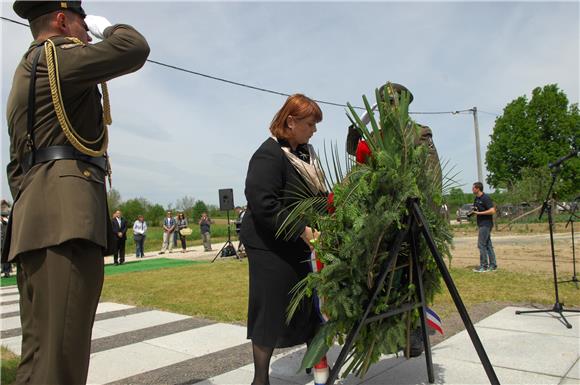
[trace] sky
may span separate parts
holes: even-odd
[[[571,103],[579,103],[580,2],[248,2],[82,1],[86,13],[103,16],[112,22],[132,25],[146,37],[151,48],[150,59],[194,71],[289,94],[300,93],[319,100],[362,105],[362,95],[374,96],[374,90],[388,80],[406,85],[414,95],[411,112],[457,111],[477,107],[482,155],[483,159],[497,116],[509,102],[524,94],[530,97],[533,88],[555,83],[566,93]],[[250,156],[269,135],[269,122],[285,101],[285,97],[244,88],[146,63],[141,71],[109,81],[112,117],[109,151],[113,170],[113,186],[124,200],[141,197],[168,207],[184,196],[218,205],[218,189],[233,188],[235,205],[245,205],[244,183]],[[460,172],[458,179],[467,193],[477,176],[473,114],[413,115],[414,120],[431,127],[439,156]],[[6,103],[16,65],[32,40],[28,28],[0,20],[2,134],[0,138],[2,169],[1,198],[11,198],[4,171],[10,156],[6,117]],[[324,144],[336,143],[342,150],[349,122],[344,108],[321,104],[324,117],[310,143],[322,153]],[[21,21],[12,10],[12,2],[1,0],[1,16]]]

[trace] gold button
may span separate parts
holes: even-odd
[[[91,175],[91,174],[88,170],[84,170],[86,171],[83,171],[83,175],[86,177],[90,177]]]

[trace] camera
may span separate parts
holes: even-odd
[[[474,205],[469,213],[467,213],[467,217],[469,217],[469,218],[473,216],[475,214],[473,213],[478,211],[477,206]]]

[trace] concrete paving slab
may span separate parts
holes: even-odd
[[[7,302],[19,300],[19,296],[18,292],[14,293],[2,293],[0,296],[0,302]]]
[[[0,319],[0,330],[4,331],[5,330],[20,328],[21,323],[20,322],[20,317],[18,316],[14,316],[16,317],[12,317],[4,318]]]
[[[18,335],[16,336],[2,339],[1,345],[6,347],[16,355],[20,355],[21,353],[22,335]],[[112,333],[102,330],[97,330],[93,329],[92,334],[92,340],[100,338],[107,337],[113,335]]]
[[[563,377],[578,358],[579,354],[578,338],[567,337],[551,335],[485,328],[477,326],[476,329],[492,365],[513,369],[546,374],[556,376]],[[437,355],[440,360],[459,358],[463,361],[479,364],[480,360],[466,332],[464,331],[442,342],[433,348],[433,353]]]
[[[515,310],[537,310],[532,308],[507,307],[477,323],[479,327],[483,327],[530,332],[573,337],[578,337],[580,328],[580,313],[564,313],[564,315],[573,328],[571,329],[566,328],[558,319],[560,318],[558,313],[535,313],[515,315]]]
[[[22,336],[19,336],[21,335],[13,337],[5,338],[1,340],[0,344],[5,347],[11,351],[15,354],[20,355],[21,353],[21,348]]]
[[[562,380],[563,381],[558,384],[560,385],[578,385],[579,383],[580,382],[576,379],[566,378]]]
[[[123,310],[134,308],[134,306],[127,305],[114,303],[104,302],[106,303],[99,303],[97,310],[97,314],[107,313],[112,311]],[[20,316],[11,317],[0,319],[0,330],[17,329],[21,327]],[[15,304],[1,307],[3,312],[8,312],[4,310],[19,311],[19,305]],[[111,334],[102,334],[101,332],[100,336],[106,336]],[[99,337],[92,337],[95,338],[101,338]]]
[[[195,385],[242,385],[251,384],[253,377],[253,366],[247,366],[236,370],[231,371],[204,381],[195,383]],[[313,384],[312,378],[310,378],[309,382],[296,382],[285,379],[281,379],[274,376],[270,376],[270,385],[286,385],[309,384]]]
[[[571,378],[578,380],[579,380],[578,383],[580,383],[580,359],[576,361],[576,362],[571,369],[566,375],[566,377]]]
[[[109,312],[134,308],[134,306],[109,302],[100,302],[98,305],[96,313],[99,314]]]
[[[3,314],[20,310],[20,306],[17,302],[17,304],[6,305],[2,305],[0,308],[1,313]]]
[[[220,323],[210,325],[201,327],[192,330],[176,333],[166,336],[148,340],[143,342],[156,346],[190,355],[192,357],[198,357],[222,350],[248,342],[247,337],[247,328],[242,326]]]
[[[97,314],[120,310],[124,310],[134,308],[134,306],[114,303],[110,302],[104,302],[98,304],[97,310]],[[18,311],[20,310],[19,304],[14,304],[10,305],[5,305],[0,307],[0,312],[3,314]]]
[[[302,347],[289,352],[275,356],[272,360],[270,373],[280,378],[302,383],[308,383],[308,379],[312,380],[312,376],[309,376],[302,372],[298,373],[297,372],[301,365],[303,357],[306,351],[306,347]],[[367,373],[366,378],[373,377],[380,374],[405,361],[404,357],[397,357],[394,355],[384,355],[379,362],[372,366]],[[341,346],[334,345],[327,354],[327,358],[330,365],[336,361],[340,352]],[[359,379],[351,373],[346,379],[342,380],[341,384],[352,385],[360,383]],[[342,368],[339,376],[342,376],[350,361],[347,361]]]
[[[114,349],[91,354],[87,384],[103,384],[118,380],[135,375],[139,373],[156,369],[192,358],[185,354],[162,348],[141,342]]]
[[[434,368],[435,384],[489,384],[489,380],[481,364],[472,363],[463,361],[446,358],[442,359],[434,355]],[[414,359],[408,360],[379,375],[372,378],[366,378],[359,384],[363,385],[418,384],[429,384],[427,374],[424,357],[423,356],[418,359]],[[527,372],[497,367],[493,367],[501,384],[530,384],[556,385],[560,382],[561,378],[556,376],[550,376],[538,373]]]
[[[115,335],[116,333],[96,328],[93,327],[91,336],[91,340],[95,340],[101,338],[103,338]]]
[[[144,328],[189,318],[191,317],[162,311],[152,310],[154,311],[149,311],[125,316],[98,321],[95,322],[93,329],[100,329],[114,334],[118,334]]]

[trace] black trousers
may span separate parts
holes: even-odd
[[[124,238],[118,238],[117,241],[117,245],[116,250],[114,254],[114,262],[115,264],[120,263],[124,263],[125,259],[125,247],[126,239]]]
[[[104,279],[104,261],[101,247],[87,240],[71,240],[60,245],[19,254],[17,268],[17,281],[20,294],[20,314],[22,329],[22,348],[21,359],[14,384],[86,384],[90,353],[92,327]]]

